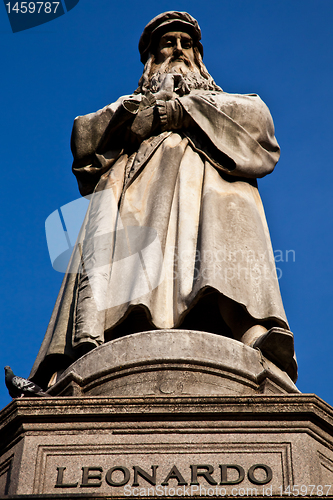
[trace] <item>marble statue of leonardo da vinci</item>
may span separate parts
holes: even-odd
[[[227,94],[213,80],[202,61],[203,50],[199,25],[189,13],[172,11],[160,14],[147,24],[140,39],[139,49],[144,69],[137,90],[96,112],[75,118],[72,135],[73,168],[82,196],[92,196],[81,234],[80,251],[72,257],[71,272],[77,259],[77,272],[66,273],[46,335],[31,374],[33,380],[45,387],[55,372],[59,373],[86,352],[117,337],[147,330],[182,329],[205,331],[230,337],[260,351],[296,381],[297,373],[293,341],[282,303],[269,233],[256,180],[272,172],[279,158],[279,149],[270,112],[258,95]]]

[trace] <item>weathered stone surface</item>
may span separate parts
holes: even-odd
[[[61,379],[49,392],[53,395],[125,396],[166,395],[210,396],[215,395],[239,395],[263,393],[297,393],[298,390],[286,373],[264,358],[260,351],[249,347],[238,341],[210,333],[185,330],[158,330],[133,334],[104,344],[85,355],[70,366],[62,375]]]
[[[84,397],[29,399],[17,399],[0,413],[0,432],[1,454],[0,471],[2,495],[37,495],[81,496],[109,498],[125,498],[126,492],[141,494],[133,488],[146,489],[160,487],[175,464],[187,484],[178,488],[202,487],[202,497],[212,496],[211,488],[226,489],[229,496],[251,497],[245,493],[247,488],[257,488],[257,497],[262,496],[263,488],[272,488],[272,495],[280,497],[280,487],[284,492],[288,486],[300,485],[317,487],[331,485],[333,480],[333,409],[316,396],[295,394],[279,396],[223,397],[158,397],[130,398]],[[229,465],[227,481],[237,480],[239,474],[231,465],[244,472],[244,478],[237,484],[222,484],[221,466]],[[134,467],[141,467],[146,474],[153,475],[153,465],[157,466],[155,487],[139,473],[135,487]],[[118,470],[109,472],[114,467],[123,467],[129,471],[129,479],[121,486],[111,486],[109,482],[121,483],[125,473]],[[205,476],[199,474],[195,482],[195,465],[198,472],[208,472],[202,465],[211,466],[209,478],[218,484],[210,484]],[[264,468],[250,469],[259,464],[272,471],[272,478],[265,484],[257,484],[252,481],[265,482],[268,478]],[[179,479],[170,479],[167,489],[178,487]],[[192,496],[199,495],[200,490],[192,489]],[[237,488],[238,494],[232,494],[232,488]]]

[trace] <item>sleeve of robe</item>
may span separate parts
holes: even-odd
[[[185,111],[189,114],[200,130],[199,135],[194,131],[189,130],[189,137],[192,141],[194,146],[205,153],[216,167],[233,176],[249,178],[260,178],[272,172],[280,156],[280,150],[275,136],[273,120],[267,107],[258,95],[242,95],[222,93],[202,95],[185,96],[178,99]]]
[[[97,112],[82,116],[78,116],[74,121],[71,139],[71,148],[74,159],[72,170],[76,177],[81,195],[84,196],[92,193],[101,176],[112,166],[119,157],[124,147],[124,141],[126,138],[126,132],[135,115],[138,105],[138,98],[135,96],[125,96],[120,98],[114,103],[105,107]],[[123,103],[126,98],[127,102],[133,101],[134,112],[124,106]]]

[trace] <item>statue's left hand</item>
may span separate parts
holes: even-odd
[[[156,129],[159,124],[159,120],[153,107],[150,107],[138,112],[132,124],[131,129],[132,134],[141,142],[146,138],[149,137],[152,132]]]

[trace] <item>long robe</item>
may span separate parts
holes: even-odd
[[[73,170],[77,177],[81,194],[93,194],[81,234],[80,252],[74,252],[69,271],[65,276],[47,332],[31,374],[40,383],[56,366],[67,365],[77,357],[75,348],[86,342],[97,345],[112,338],[112,334],[133,311],[143,310],[152,329],[180,328],[186,316],[207,292],[222,294],[242,306],[252,318],[289,329],[281,298],[269,233],[256,179],[271,173],[279,157],[279,147],[275,138],[273,122],[267,107],[257,95],[240,95],[221,92],[195,91],[178,98],[184,112],[191,116],[191,127],[157,133],[142,142],[135,150],[127,148],[128,132],[142,95],[126,96],[97,112],[76,118],[72,132]]]

